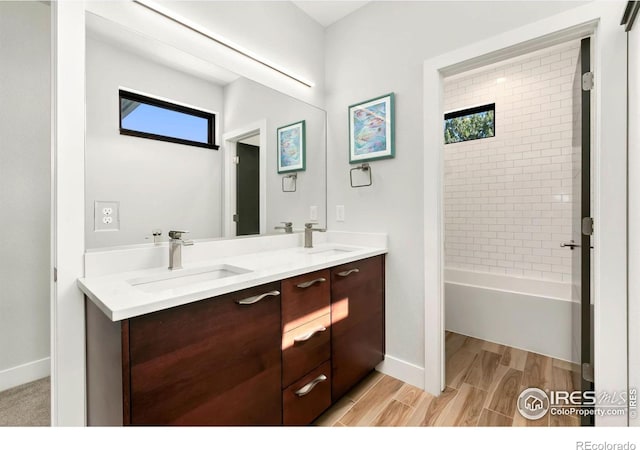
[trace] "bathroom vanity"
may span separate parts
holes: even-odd
[[[85,297],[87,424],[92,425],[290,425],[309,424],[384,359],[384,259],[387,247],[386,234],[322,232],[327,225],[326,111],[247,77],[242,65],[220,66],[201,36],[133,1],[107,5],[90,1],[85,12],[86,69],[85,116],[85,242],[84,277],[77,282]],[[206,146],[200,142],[136,128],[128,121],[145,110],[140,104],[207,119]],[[303,168],[277,172],[277,132],[291,124],[303,124]],[[306,222],[304,243],[300,226]]]
[[[380,363],[384,356],[384,256],[387,246],[373,247],[323,243],[312,249],[294,247],[220,258],[186,265],[182,277],[163,269],[145,269],[84,278],[78,281],[86,296],[87,358],[87,421],[89,425],[304,425],[312,422]],[[232,273],[217,279],[203,279],[211,268]],[[176,278],[188,278],[193,282],[180,281]],[[294,237],[277,237],[291,241]]]

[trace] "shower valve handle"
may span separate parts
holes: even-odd
[[[572,250],[577,247],[580,247],[580,245],[574,242],[576,241],[572,240],[570,242],[566,243],[562,243],[561,242],[560,247],[568,247]]]

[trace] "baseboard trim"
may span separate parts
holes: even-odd
[[[30,362],[25,364],[0,371],[0,391],[2,391],[33,381],[46,377],[50,375],[51,367],[50,358],[48,357],[42,359]]]
[[[386,354],[384,361],[375,368],[380,372],[400,380],[406,383],[424,390],[425,378],[424,368]]]

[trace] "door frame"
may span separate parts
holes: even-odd
[[[615,5],[596,2],[588,4],[425,61],[423,74],[424,168],[424,331],[425,358],[424,371],[424,389],[437,396],[445,388],[444,321],[444,269],[443,156],[444,146],[441,123],[443,111],[443,81],[445,77],[564,42],[588,36],[592,37],[592,70],[596,73],[594,96],[595,137],[592,141],[592,151],[595,155],[593,171],[594,207],[592,212],[596,229],[594,240],[594,299],[595,319],[594,334],[596,387],[600,390],[621,392],[627,390],[627,331],[623,324],[627,324],[626,232],[620,228],[626,225],[626,123],[603,122],[602,118],[619,116],[618,106],[626,102],[625,72],[627,55],[617,52],[626,41],[619,27],[620,10]],[[627,415],[615,417],[596,417],[596,425],[627,425]],[[607,97],[602,95],[603,86],[607,89]],[[606,161],[602,157],[605,148],[607,153]]]
[[[582,89],[580,94],[581,100],[580,108],[581,112],[580,179],[580,212],[578,217],[572,217],[572,227],[576,227],[576,220],[578,221],[580,233],[580,246],[572,257],[580,259],[580,361],[580,368],[584,371],[586,367],[594,367],[592,358],[593,352],[593,314],[591,294],[592,279],[591,244],[592,238],[591,234],[585,234],[582,228],[583,220],[588,217],[592,217],[591,185],[593,164],[591,143],[593,136],[592,130],[593,120],[591,91]],[[593,71],[591,59],[591,38],[587,37],[580,40],[580,70],[581,78],[586,74]],[[582,391],[595,391],[594,381],[587,379],[581,372],[580,383]],[[594,416],[583,415],[580,419],[582,426],[593,426],[595,422]],[[592,411],[592,407],[587,408]]]
[[[52,426],[82,426],[86,425],[85,328],[84,294],[77,287],[77,279],[84,276],[85,231],[84,226],[85,207],[84,201],[85,81],[85,5],[83,1],[73,2],[51,2],[52,32],[52,97],[51,105],[52,113],[51,142],[52,166],[51,260],[52,264],[51,307],[51,418]],[[57,270],[57,282],[53,280]]]
[[[267,149],[267,119],[261,119],[261,120],[248,124],[242,127],[223,134],[222,150],[223,152],[223,214],[222,221],[223,237],[227,238],[236,236],[236,228],[233,220],[233,216],[235,212],[236,198],[236,173],[234,159],[236,155],[236,143],[245,138],[258,134],[260,135],[259,164],[260,181],[259,179],[260,194],[259,202],[260,234],[266,233],[266,222],[267,208],[266,201],[267,195],[266,191],[267,187],[266,181]]]

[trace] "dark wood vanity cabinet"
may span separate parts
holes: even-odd
[[[384,255],[330,268],[112,323],[90,300],[86,301],[87,353],[87,422],[92,425],[308,425],[370,372],[384,357]]]
[[[332,334],[331,356],[332,364],[332,399],[334,403],[378,365],[384,359],[384,256],[378,256],[331,268],[331,300]]]

